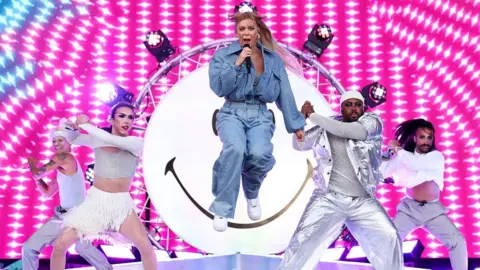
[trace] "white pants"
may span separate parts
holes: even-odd
[[[466,242],[462,234],[449,218],[447,215],[448,209],[439,202],[437,201],[433,202],[421,203],[406,197],[401,200],[401,201],[397,208],[397,214],[394,220],[394,223],[398,230],[402,240],[409,232],[419,227],[422,227],[431,233],[447,247],[449,251],[451,265],[454,270],[468,270],[468,256]]]
[[[285,270],[310,270],[315,268],[324,252],[339,235],[344,223],[359,243],[375,270],[396,270],[403,269],[403,254],[399,235],[391,220],[383,208],[375,198],[367,197],[351,197],[330,191],[325,194],[315,190],[306,208],[297,228],[285,253],[282,261],[278,269]]]

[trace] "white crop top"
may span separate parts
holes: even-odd
[[[134,175],[138,166],[143,149],[143,139],[135,136],[130,136],[124,137],[113,135],[106,131],[89,124],[84,124],[79,127],[89,133],[87,134],[82,134],[77,131],[69,131],[74,132],[72,141],[71,143],[75,145],[82,145],[94,149],[95,160],[94,173],[99,176],[107,178],[132,178]],[[117,152],[109,152],[105,151],[100,147],[115,147],[121,150]]]
[[[434,181],[442,191],[444,187],[444,157],[442,153],[436,150],[430,152],[425,154],[421,154],[416,152],[414,153],[404,150],[399,150],[398,155],[387,161],[383,162],[380,169],[384,177],[384,178],[393,177],[395,185],[402,186],[409,188],[419,185],[427,181]]]

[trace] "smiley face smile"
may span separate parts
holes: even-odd
[[[273,221],[279,217],[288,210],[290,206],[294,203],[301,193],[308,181],[308,180],[312,178],[313,172],[313,167],[310,161],[307,158],[307,166],[308,170],[307,175],[305,179],[300,188],[295,195],[289,202],[289,203],[278,212],[264,220],[252,223],[244,223],[228,222],[228,227],[239,229],[250,229],[260,227],[269,223]],[[185,194],[189,199],[196,207],[199,211],[212,220],[214,219],[214,215],[201,206],[189,193],[184,186],[180,180],[174,168],[174,162],[177,157],[173,157],[166,165],[165,170],[165,175],[167,175],[170,171],[178,183]]]

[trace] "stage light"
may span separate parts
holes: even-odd
[[[312,29],[309,35],[307,41],[303,45],[304,49],[310,52],[318,57],[320,57],[327,48],[332,41],[334,36],[331,29],[328,25],[324,24],[320,25],[316,24]]]
[[[257,8],[252,4],[248,2],[243,2],[238,5],[234,7],[234,13],[238,13],[253,12],[251,13],[255,12],[255,13],[257,12]]]
[[[124,102],[131,103],[134,97],[133,93],[129,92],[123,88],[117,85],[110,83],[103,83],[95,85],[96,91],[96,96],[106,105],[111,107],[116,104],[123,101]]]
[[[94,174],[94,163],[87,165],[87,168],[85,172],[85,180],[89,182],[91,186],[92,184],[93,186]]]
[[[385,178],[383,183],[388,184],[394,184],[395,182],[393,177],[387,177],[389,178]]]
[[[363,87],[361,92],[363,97],[365,98],[365,104],[366,108],[373,108],[382,104],[386,102],[387,89],[382,85],[377,82],[368,85],[364,87]]]
[[[136,258],[130,249],[126,247],[120,246],[100,245],[101,249],[108,258],[121,259],[132,260],[136,260]]]
[[[144,43],[145,46],[152,55],[156,57],[156,58],[159,63],[163,62],[172,55],[175,51],[166,35],[160,30],[152,31],[147,33]]]

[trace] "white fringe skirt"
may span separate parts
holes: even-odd
[[[76,230],[78,238],[82,241],[86,240],[90,241],[99,239],[108,241],[113,244],[126,245],[132,244],[128,240],[120,236],[119,231],[121,225],[128,215],[136,212],[136,207],[129,192],[115,193],[106,192],[92,186],[88,191],[84,202],[78,206],[73,208],[65,214],[63,222],[63,227],[72,228]]]

